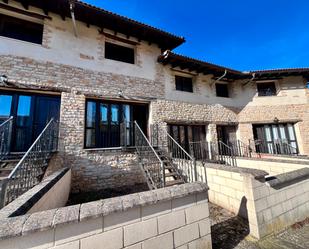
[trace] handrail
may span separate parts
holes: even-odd
[[[40,134],[30,147],[28,150],[21,159],[16,166],[11,172],[8,177],[10,179],[20,167],[25,160],[28,156],[34,147],[41,138],[45,132],[49,127],[50,125],[54,120],[54,118],[52,118]]]
[[[148,185],[152,189],[156,189],[165,186],[165,166],[163,161],[155,150],[146,136],[139,126],[135,120],[135,144],[136,150],[140,160],[142,169]]]
[[[52,154],[51,153],[57,151],[58,131],[58,123],[52,118],[44,128],[42,131],[13,170],[11,172],[8,177],[2,180],[1,183],[2,185],[0,195],[0,208],[4,206],[14,200],[34,186],[40,182],[44,176],[50,158]]]
[[[162,162],[161,158],[159,157],[157,153],[152,146],[148,139],[145,135],[144,133],[139,126],[135,120],[134,122],[135,124],[138,129],[142,135],[143,137],[146,141],[148,145],[152,150],[156,156],[159,161]]]
[[[0,160],[5,159],[6,156],[10,153],[11,141],[12,126],[13,122],[13,117],[11,116],[0,125]]]
[[[10,116],[9,118],[0,125],[0,129],[7,123],[11,121],[12,119],[13,121],[13,116]]]
[[[170,135],[170,134],[166,132],[167,136],[175,143],[179,146],[177,147],[181,147],[180,148],[191,160],[195,160],[194,159],[181,145],[171,136]]]

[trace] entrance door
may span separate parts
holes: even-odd
[[[217,126],[217,131],[218,141],[222,141],[224,143],[228,145],[236,141],[236,126]]]

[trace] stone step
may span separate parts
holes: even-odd
[[[165,183],[166,187],[172,186],[182,184],[185,182],[181,179],[177,179],[179,180],[168,181]]]

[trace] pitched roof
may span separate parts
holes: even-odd
[[[103,29],[106,28],[125,35],[130,36],[153,43],[158,44],[163,49],[173,49],[185,42],[184,38],[175,35],[151,26],[114,13],[83,2],[78,0],[75,0],[75,19],[90,25],[94,25]],[[15,0],[22,4],[26,9],[30,5],[44,10],[45,14],[52,12],[58,14],[63,18],[67,17],[71,17],[69,5],[70,0]]]

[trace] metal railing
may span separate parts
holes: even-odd
[[[11,202],[30,189],[39,183],[42,179],[45,173],[45,171],[48,165],[48,162],[53,152],[57,152],[58,138],[58,123],[52,118],[37,138],[12,171],[8,177],[1,181],[2,185],[1,187],[0,200],[0,207],[4,206]]]
[[[235,166],[237,166],[237,163],[236,158],[233,151],[232,147],[228,146],[228,145],[221,141],[218,141],[218,159],[221,161],[225,162],[226,165]]]
[[[298,155],[299,153],[298,149],[289,144],[286,140],[282,140],[278,139],[278,140],[273,141],[255,140],[250,140],[249,142],[250,146],[252,143],[252,145],[255,149],[256,154],[262,154],[283,155]]]
[[[134,122],[135,130],[135,145],[137,153],[139,157],[139,161],[145,175],[149,188],[154,189],[161,188],[165,186],[165,166],[163,162],[141,129],[137,123],[138,122]]]
[[[251,144],[246,144],[240,140],[235,140],[237,141],[233,141],[229,142],[228,146],[230,146],[233,152],[233,155],[240,157],[252,157],[252,151],[253,151],[250,145]]]
[[[120,124],[120,146],[124,148],[131,147],[135,145],[134,124],[134,122],[124,121]]]
[[[10,153],[12,128],[13,122],[13,117],[10,117],[10,118],[4,121],[0,126],[0,160],[2,160],[6,158],[9,154]]]
[[[186,182],[202,181],[205,182],[207,181],[206,176],[206,166],[202,164],[197,166],[196,159],[187,152],[164,128],[160,129],[159,124],[153,124],[151,128],[151,139],[153,147],[158,147],[161,151],[165,151],[170,159],[173,166],[176,170],[179,176]]]

